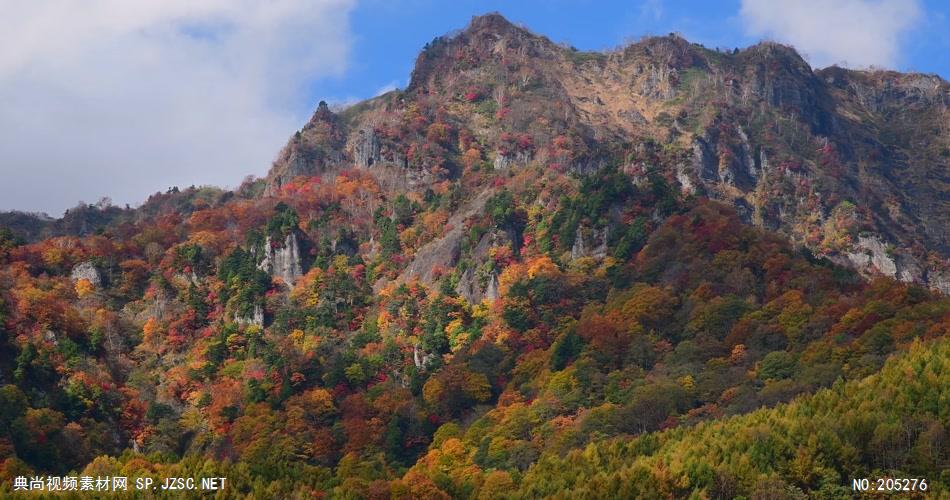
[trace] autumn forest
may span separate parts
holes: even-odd
[[[655,37],[606,53],[577,52],[489,14],[454,36],[437,38],[421,52],[409,86],[339,110],[321,103],[310,121],[287,142],[266,178],[248,178],[234,191],[208,187],[175,188],[155,194],[136,209],[83,204],[55,222],[30,220],[25,214],[0,214],[0,496],[9,496],[16,476],[227,477],[220,498],[850,498],[853,478],[924,478],[934,499],[950,494],[950,302],[940,278],[949,266],[941,201],[917,208],[937,182],[923,173],[901,184],[878,172],[885,161],[948,165],[940,153],[946,132],[903,156],[903,140],[886,135],[901,103],[834,115],[857,102],[846,93],[858,85],[899,87],[909,75],[842,70],[819,79],[791,48],[768,43],[725,54],[673,37]],[[946,127],[945,114],[917,119],[918,126]]]

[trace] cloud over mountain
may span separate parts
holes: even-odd
[[[82,199],[89,201],[107,193],[119,202],[141,201],[147,193],[174,184],[231,184],[245,174],[264,172],[280,143],[304,118],[299,116],[306,83],[345,71],[350,45],[349,16],[352,0],[204,1],[156,0],[129,2],[118,0],[68,1],[52,2],[2,2],[5,15],[0,18],[0,116],[0,170],[7,181],[0,190],[1,209],[20,208],[58,212]]]
[[[783,2],[775,2],[767,0],[743,0],[739,16],[752,36],[768,36],[793,45],[807,56],[813,66],[823,67],[835,64],[859,68],[878,66],[893,68],[900,62],[901,37],[920,19],[921,10],[916,0],[905,1],[899,0],[807,0]]]

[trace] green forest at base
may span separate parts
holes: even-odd
[[[865,379],[839,383],[793,402],[735,417],[645,435],[634,439],[595,443],[562,456],[544,455],[524,476],[514,497],[613,498],[751,498],[768,493],[783,498],[843,498],[855,495],[851,480],[863,478],[914,478],[927,481],[926,497],[940,498],[950,494],[946,428],[950,422],[950,342],[944,341],[915,343],[909,350],[888,361],[880,372]]]
[[[944,431],[950,423],[950,341],[915,342],[908,351],[890,358],[880,372],[858,381],[843,382],[785,404],[739,416],[639,436],[594,443],[566,454],[546,453],[518,479],[499,471],[489,472],[479,492],[479,498],[842,498],[858,495],[852,489],[853,478],[916,478],[927,483],[921,498],[943,498],[950,493],[950,471],[947,467],[947,437]],[[100,457],[86,468],[84,475],[150,477],[157,481],[167,477],[227,477],[227,487],[215,498],[230,498],[247,495],[257,498],[304,498],[302,492],[314,489],[328,491],[341,498],[361,496],[343,487],[349,478],[373,476],[373,465],[344,461],[335,475],[329,470],[298,465],[285,468],[279,477],[266,481],[245,463],[232,464],[193,456],[169,464],[150,464],[128,452],[118,458]],[[394,498],[418,498],[426,492],[400,480],[387,485]],[[439,490],[429,490],[433,496],[444,496]],[[168,493],[164,496],[179,497],[182,493]],[[11,492],[7,484],[0,491]]]

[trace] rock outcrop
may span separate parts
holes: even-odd
[[[285,238],[281,246],[274,246],[268,235],[264,247],[264,255],[258,267],[274,277],[279,277],[288,285],[292,287],[298,278],[304,274],[304,268],[301,256],[301,246],[296,231],[291,231]]]
[[[461,273],[455,289],[457,293],[471,303],[478,303],[484,300],[493,301],[499,297],[498,289],[499,271],[492,259],[493,250],[502,247],[509,247],[513,253],[517,253],[520,249],[519,235],[513,230],[499,229],[495,228],[485,233],[467,257],[472,264]]]
[[[860,236],[856,246],[858,251],[848,253],[847,258],[852,264],[860,269],[863,269],[871,267],[875,270],[886,276],[898,278],[898,270],[896,262],[888,253],[887,248],[878,236]]]
[[[859,235],[852,250],[842,256],[834,256],[833,260],[839,264],[849,266],[868,276],[878,274],[893,278],[903,282],[924,284],[933,289],[946,293],[950,293],[950,275],[940,263],[921,263],[918,258],[906,250],[884,242],[879,235]]]
[[[254,325],[260,327],[264,327],[264,312],[263,307],[259,305],[255,305],[251,311],[250,316],[241,316],[235,313],[234,320],[235,322],[242,325]]]
[[[438,270],[445,270],[455,265],[458,261],[460,253],[460,246],[463,234],[463,224],[466,219],[482,212],[487,201],[495,191],[485,190],[458,210],[449,220],[447,224],[448,230],[443,236],[422,246],[416,253],[412,261],[396,279],[396,283],[404,283],[416,279],[428,285],[435,284]],[[386,283],[381,280],[374,285],[374,289],[379,290]]]
[[[497,152],[493,164],[495,170],[504,170],[510,167],[519,165],[522,166],[526,165],[531,159],[530,153],[523,151],[513,153],[505,154]]]
[[[86,261],[75,266],[72,270],[70,276],[73,281],[86,280],[94,286],[99,287],[103,285],[103,278],[98,268],[91,261]]]
[[[607,256],[608,248],[608,228],[604,227],[601,231],[597,231],[580,226],[577,230],[571,252],[571,259],[574,260],[585,257],[592,257],[596,259],[602,259]]]
[[[279,154],[267,176],[265,195],[275,195],[282,185],[296,177],[317,175],[333,167],[341,166],[345,162],[344,148],[346,144],[345,130],[337,115],[330,110],[326,102],[321,101],[311,120],[293,136]]]
[[[359,130],[357,136],[354,140],[353,154],[356,165],[362,168],[367,168],[379,163],[381,158],[380,153],[380,143],[375,130],[371,127]]]
[[[498,273],[494,269],[484,274],[479,270],[469,268],[463,272],[456,287],[456,292],[470,303],[478,303],[484,300],[494,301],[499,297],[498,288]]]

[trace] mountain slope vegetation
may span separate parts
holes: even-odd
[[[684,497],[701,494],[717,499],[760,494],[780,494],[790,497],[840,498],[855,495],[850,480],[861,478],[931,478],[926,495],[946,496],[947,457],[946,429],[948,418],[946,407],[950,353],[946,340],[931,345],[915,344],[908,352],[888,362],[880,372],[862,380],[838,384],[787,404],[741,416],[643,436],[630,441],[618,440],[594,444],[561,457],[551,454],[542,457],[525,475],[516,496],[526,497],[625,498],[657,496]]]
[[[209,188],[170,189],[135,210],[85,206],[86,229],[23,234],[18,225],[0,233],[0,489],[15,477],[42,474],[144,477],[228,477],[226,496],[388,498],[544,496],[751,497],[763,492],[845,496],[852,477],[919,475],[936,491],[947,492],[946,336],[950,331],[950,300],[939,292],[946,257],[941,145],[947,83],[924,76],[828,70],[814,72],[789,48],[767,43],[733,53],[713,52],[675,37],[652,38],[605,54],[576,52],[491,15],[477,18],[461,34],[433,41],[419,57],[410,86],[336,112],[324,103],[285,147],[265,179],[248,179],[233,193]],[[923,111],[915,130],[888,136],[900,122],[899,102]],[[903,177],[880,171],[901,165]]]

